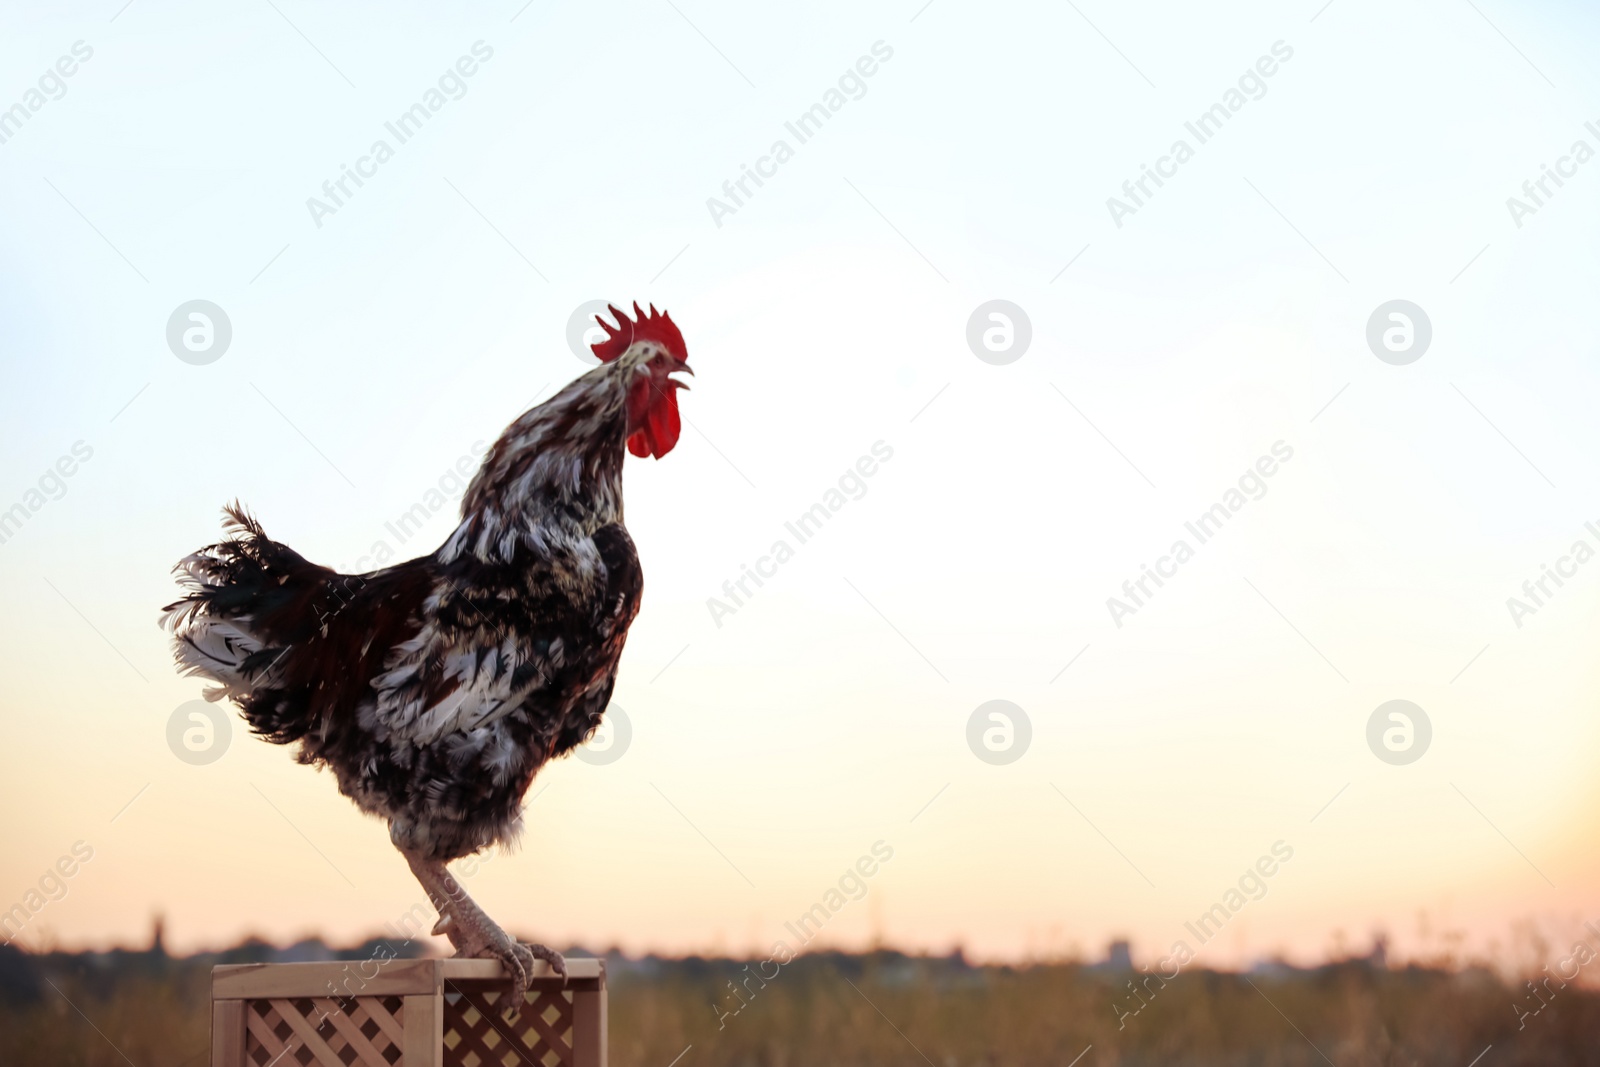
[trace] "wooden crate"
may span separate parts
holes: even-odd
[[[510,995],[509,981],[499,961],[471,959],[393,959],[343,962],[229,965],[212,969],[212,1067],[574,1067],[606,1067],[606,995],[604,962],[596,959],[567,959],[569,979],[565,984],[541,961],[517,1020],[508,1021],[499,1002]]]

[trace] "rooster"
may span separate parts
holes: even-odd
[[[585,741],[597,728],[610,700],[627,632],[639,609],[643,573],[623,520],[623,452],[660,459],[674,447],[680,434],[676,372],[692,373],[680,331],[666,313],[634,305],[635,319],[610,306],[616,325],[596,316],[607,337],[590,347],[603,362],[515,420],[489,449],[462,499],[460,522],[441,547],[429,555],[361,575],[336,574],[275,541],[236,503],[226,509],[225,539],[185,557],[173,570],[186,594],[164,610],[180,671],[210,679],[207,699],[232,699],[254,732],[274,744],[296,744],[298,762],[330,768],[342,792],[363,811],[387,819],[391,838],[440,914],[433,933],[447,935],[459,956],[499,958],[512,978],[512,1005],[520,1005],[538,959],[565,978],[564,958],[547,946],[516,943],[464,892],[445,864],[520,836],[524,794],[543,765]]]

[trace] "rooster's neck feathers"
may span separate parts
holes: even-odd
[[[515,420],[491,447],[462,500],[462,522],[438,553],[445,564],[467,554],[485,562],[509,562],[521,545],[544,557],[565,542],[583,542],[601,527],[622,521],[622,468],[627,427],[627,388],[637,360],[627,358],[599,366]]]

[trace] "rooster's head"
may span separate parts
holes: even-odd
[[[647,314],[634,304],[635,320],[614,306],[607,308],[617,321],[615,327],[597,315],[596,320],[609,336],[590,348],[603,363],[616,365],[615,371],[627,377],[627,447],[636,456],[661,458],[676,445],[681,427],[676,390],[688,388],[687,384],[670,376],[679,371],[692,374],[681,332],[665,312],[657,312],[652,305]]]

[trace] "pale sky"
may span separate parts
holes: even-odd
[[[568,319],[586,301],[653,302],[679,322],[697,372],[679,448],[660,462],[629,460],[626,503],[647,581],[616,689],[632,738],[613,762],[564,761],[540,774],[521,850],[492,858],[467,883],[490,913],[524,936],[644,951],[764,951],[879,840],[894,852],[821,936],[1010,959],[1101,947],[1120,934],[1153,959],[1280,840],[1294,851],[1200,958],[1221,965],[1279,952],[1305,960],[1387,929],[1402,955],[1436,952],[1450,930],[1484,953],[1532,922],[1560,944],[1597,898],[1600,561],[1559,563],[1600,527],[1596,258],[1600,145],[1596,14],[1575,4],[1381,3],[815,5],[781,10],[705,1],[614,5],[212,5],[117,1],[0,12],[0,316],[6,338],[0,507],[27,513],[3,543],[0,912],[21,901],[78,841],[94,851],[19,937],[29,947],[143,941],[157,912],[180,950],[260,935],[364,937],[423,899],[383,828],[237,720],[220,759],[193,766],[168,748],[168,721],[202,686],[176,676],[158,619],[176,559],[217,537],[220,505],[238,496],[276,537],[316,561],[355,570],[381,540],[402,556],[431,551],[451,530],[454,500],[402,545],[392,525],[522,410],[586,369],[567,346]],[[1420,759],[1393,766],[1368,749],[1368,718],[1390,699],[1424,708],[1433,736]],[[1032,739],[1013,763],[985,763],[967,744],[969,717],[991,699],[1023,708]],[[233,336],[219,359],[197,366],[168,347],[168,319],[194,299],[222,308]],[[981,361],[967,342],[969,318],[992,299],[1023,309],[1032,341],[1012,363]],[[1423,309],[1432,341],[1412,363],[1381,360],[1366,340],[1374,311],[1399,299]],[[1206,544],[1185,530],[1277,448],[1280,460]],[[1194,551],[1128,616],[1107,607],[1183,539]],[[708,604],[782,540],[794,551],[730,614]],[[844,478],[844,502],[803,545],[786,528]],[[1547,565],[1569,571],[1518,619],[1507,606]],[[1238,107],[1203,143],[1185,126],[1230,98]],[[803,142],[786,127],[819,103],[830,116]],[[1169,175],[1123,211],[1145,165]],[[385,125],[434,104],[404,143]],[[725,211],[745,165],[768,174]],[[326,209],[344,167],[367,172]]]

